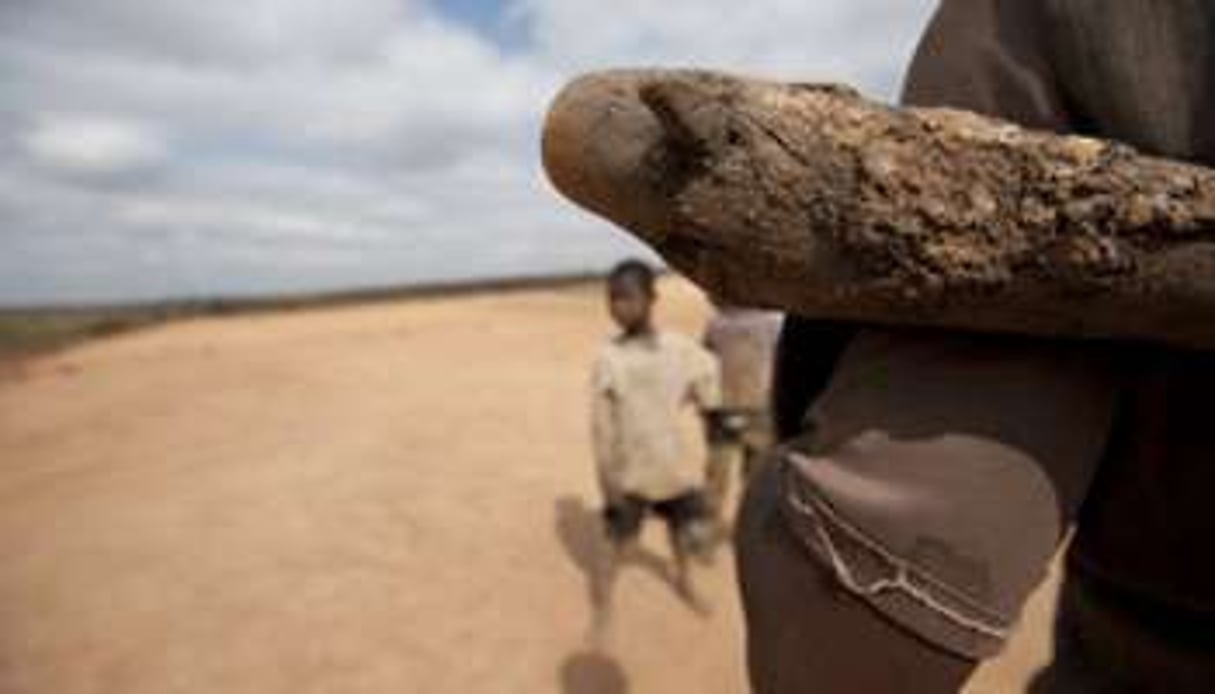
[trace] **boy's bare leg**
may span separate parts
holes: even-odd
[[[711,555],[714,532],[712,528],[712,522],[707,519],[695,521],[677,528],[673,527],[668,531],[675,565],[675,586],[681,597],[699,614],[706,615],[710,613],[711,609],[707,601],[696,589],[691,578],[690,559],[694,558],[703,563],[708,563],[711,559]]]

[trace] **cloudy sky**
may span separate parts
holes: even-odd
[[[874,96],[890,98],[931,6],[931,0],[502,0],[3,0],[0,4],[0,304],[103,301],[295,291],[591,269],[637,249],[622,234],[559,201],[538,170],[538,127],[544,107],[561,83],[578,72],[604,66],[664,64],[715,67],[781,77],[849,81]]]

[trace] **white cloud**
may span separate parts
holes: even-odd
[[[38,163],[54,170],[69,174],[105,176],[125,174],[150,168],[163,161],[167,154],[166,144],[156,133],[132,123],[105,117],[43,115],[26,134],[23,143],[30,157]]]
[[[167,61],[190,66],[242,70],[272,61],[295,60],[341,61],[362,59],[386,34],[410,20],[416,8],[411,0],[361,0],[341,4],[328,0],[244,0],[240,2],[203,2],[188,0],[41,0],[34,2],[16,2],[0,5],[0,23],[29,40],[58,49],[82,50],[153,61]]]
[[[637,245],[559,200],[546,186],[537,161],[538,126],[548,99],[575,71],[615,65],[692,64],[792,77],[845,79],[888,98],[928,10],[928,0],[757,0],[751,3],[678,0],[663,4],[631,0],[517,0],[504,10],[526,39],[507,48],[420,0],[261,0],[227,3],[187,0],[43,0],[0,6],[0,303],[288,290],[598,267]]]

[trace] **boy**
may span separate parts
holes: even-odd
[[[684,407],[694,405],[702,412],[719,405],[718,369],[714,358],[688,337],[654,328],[652,313],[656,297],[654,272],[642,261],[627,260],[612,268],[607,281],[608,309],[621,332],[604,345],[594,365],[592,419],[594,449],[599,482],[605,500],[604,519],[611,549],[600,571],[595,634],[605,627],[610,617],[611,590],[621,556],[636,542],[645,516],[651,512],[665,520],[675,560],[675,583],[682,596],[697,609],[703,609],[689,582],[687,560],[690,555],[706,561],[714,539],[713,528],[695,472],[687,470],[687,452],[679,421]]]

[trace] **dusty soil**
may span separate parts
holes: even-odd
[[[745,692],[740,621],[729,553],[697,578],[715,611],[702,618],[678,599],[666,579],[666,546],[657,527],[644,536],[646,555],[621,576],[614,634],[606,652],[588,650],[584,637],[589,620],[587,569],[596,547],[595,498],[585,420],[587,361],[608,329],[597,288],[589,287],[187,322],[95,342],[27,364],[0,381],[0,691],[8,693],[102,694],[372,692]],[[1045,655],[1049,605],[1042,595],[1010,652],[971,683],[975,692],[1015,692]],[[662,316],[667,325],[698,333],[706,312],[704,301],[686,283],[666,283]]]

